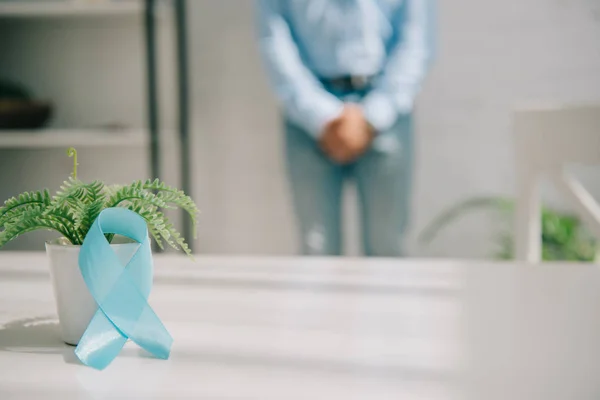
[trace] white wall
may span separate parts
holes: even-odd
[[[517,102],[532,99],[556,99],[574,101],[600,101],[600,27],[597,3],[593,0],[520,0],[504,1],[478,0],[438,0],[439,44],[437,61],[419,100],[417,130],[417,162],[411,247],[414,254],[424,253],[414,244],[414,237],[434,215],[455,201],[478,194],[512,195],[514,180],[510,109]],[[295,250],[295,235],[281,152],[282,145],[277,108],[265,80],[255,48],[253,30],[252,1],[247,0],[189,1],[190,10],[194,112],[194,162],[197,179],[195,196],[203,209],[197,249],[205,252],[246,253],[289,253]],[[140,67],[110,67],[108,62],[87,62],[77,53],[68,58],[50,62],[55,69],[63,65],[85,66],[91,76],[96,77],[103,72],[116,79],[125,98],[113,103],[102,81],[93,80],[98,92],[85,90],[71,83],[63,93],[56,87],[55,94],[73,106],[73,100],[94,96],[93,107],[72,108],[56,122],[70,123],[96,120],[95,115],[117,115],[126,120],[129,111],[141,121],[140,72]],[[85,39],[86,46],[128,63],[140,56],[139,27],[133,22],[119,22],[110,29],[90,29],[91,23],[84,23],[63,37],[67,47]],[[479,257],[489,253],[491,225],[481,214],[450,228],[430,250],[431,254]],[[1,194],[22,180],[6,177],[7,159],[15,166],[23,156],[15,153],[0,152],[1,181],[9,180]],[[103,170],[114,177],[126,171],[127,175],[138,176],[144,170],[104,165]],[[587,171],[584,177],[596,195],[600,193],[600,180],[596,171]],[[356,223],[349,223],[350,253],[356,253]],[[63,156],[57,152],[40,159],[45,163]],[[24,169],[22,174],[28,183],[32,179],[33,169]],[[0,46],[0,72],[4,67],[4,50]],[[62,55],[57,48],[51,55],[39,49],[46,57]],[[86,77],[76,75],[78,82],[86,82]],[[164,103],[172,108],[173,102],[166,98]],[[59,168],[53,163],[52,174]],[[70,74],[60,79],[74,79]],[[0,21],[0,38],[4,32]],[[102,158],[101,153],[89,158]]]

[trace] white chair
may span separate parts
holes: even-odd
[[[580,164],[589,165],[600,164],[600,105],[598,106],[548,107],[527,108],[516,111],[514,115],[514,124],[516,152],[517,194],[516,230],[515,239],[517,260],[538,263],[541,257],[541,212],[539,190],[540,177],[547,176],[560,192],[572,202],[578,215],[589,227],[592,233],[600,239],[600,206],[580,182],[566,172],[564,167],[568,164]]]

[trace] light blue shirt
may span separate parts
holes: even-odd
[[[317,138],[328,121],[334,119],[342,110],[344,102],[324,88],[319,78],[332,78],[353,75],[376,75],[372,89],[363,99],[361,104],[366,118],[378,132],[384,131],[392,126],[401,113],[411,113],[415,99],[427,70],[432,53],[431,0],[258,0],[257,14],[260,50],[268,71],[269,78],[288,118]]]

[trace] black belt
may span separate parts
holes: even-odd
[[[353,75],[351,76],[345,76],[333,78],[321,78],[321,82],[328,88],[341,91],[349,92],[366,90],[371,86],[374,76]]]

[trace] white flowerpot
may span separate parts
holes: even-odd
[[[50,271],[56,305],[61,329],[62,339],[66,344],[77,345],[97,309],[97,305],[87,288],[80,271],[78,261],[81,246],[70,245],[65,239],[59,239],[54,241],[46,243],[46,250],[49,261]],[[140,244],[133,242],[110,244],[121,261],[125,266]]]

